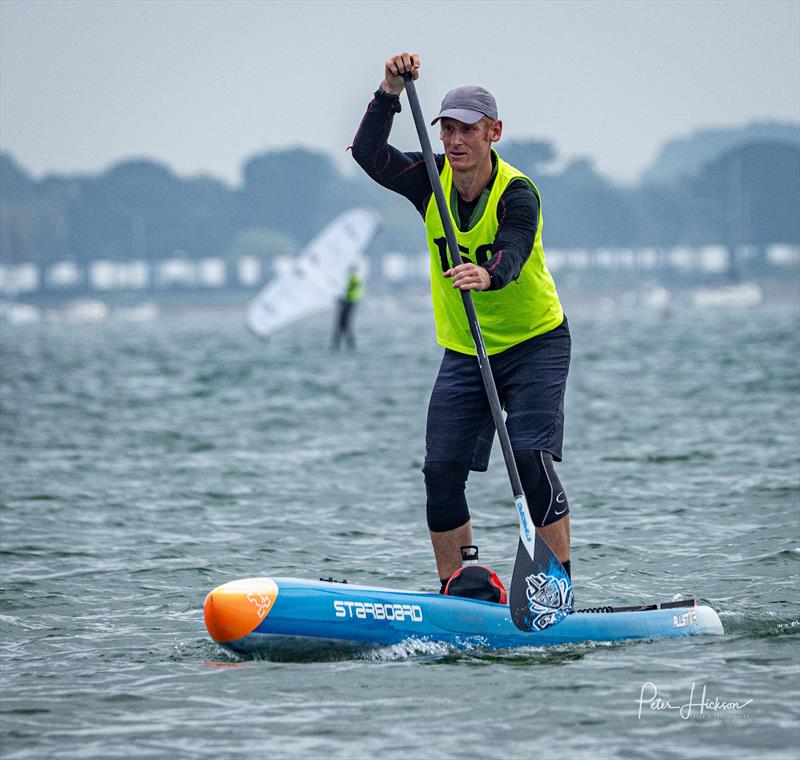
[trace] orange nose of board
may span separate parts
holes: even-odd
[[[230,582],[217,587],[207,595],[204,605],[204,620],[210,636],[219,643],[232,642],[249,634],[264,620],[271,610],[278,595],[278,586],[271,578],[251,578]]]

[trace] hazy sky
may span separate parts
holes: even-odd
[[[800,120],[800,4],[799,0],[626,2],[416,2],[364,0],[360,2],[127,0],[88,2],[81,0],[0,0],[0,145],[35,174],[103,170],[122,158],[143,156],[162,161],[181,174],[208,173],[237,184],[245,159],[268,148],[301,144],[318,147],[343,161],[365,107],[382,77],[384,59],[394,51],[419,51],[423,66],[418,88],[425,115],[432,118],[445,91],[460,84],[481,83],[495,93],[507,136],[551,139],[562,159],[591,156],[602,173],[631,181],[652,161],[664,140],[702,127],[741,125],[753,120]],[[396,120],[392,141],[404,150],[418,148],[408,106]]]

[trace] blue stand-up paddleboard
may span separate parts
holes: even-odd
[[[630,608],[603,607],[595,611],[578,611],[545,630],[520,631],[513,622],[507,605],[425,592],[411,592],[331,581],[265,577],[237,580],[219,586],[207,595],[204,608],[205,623],[213,640],[234,653],[275,652],[337,645],[362,647],[391,645],[410,640],[445,643],[460,648],[508,649],[521,647],[688,636],[724,633],[716,611],[693,600]]]

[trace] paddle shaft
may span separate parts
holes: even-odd
[[[490,364],[471,294],[468,290],[460,290],[473,340],[476,348],[478,362],[507,469],[515,499],[524,494],[504,418]],[[457,240],[434,158],[432,149],[413,80],[407,71],[404,75],[407,94],[422,150],[429,179],[444,229],[453,267],[462,263]]]

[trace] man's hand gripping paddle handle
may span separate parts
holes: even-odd
[[[519,517],[520,535],[508,600],[513,623],[522,631],[541,630],[561,621],[573,610],[573,592],[570,579],[561,563],[535,529],[522,486],[473,302],[469,290],[461,290],[461,295],[477,354],[477,358],[514,495],[515,506]],[[409,72],[404,72],[405,86],[434,196],[443,225],[453,268],[462,262],[455,233],[434,158],[414,83]]]

